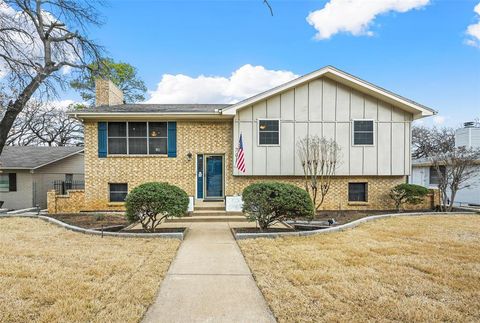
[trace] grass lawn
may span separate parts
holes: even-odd
[[[347,231],[309,237],[295,237],[276,239],[243,240],[239,243],[258,284],[279,322],[367,321],[480,321],[480,216],[432,216],[391,218],[368,223]]]
[[[36,219],[9,218],[0,220],[0,322],[52,322],[56,321],[71,322],[134,322],[139,321],[149,305],[153,302],[155,294],[175,254],[180,242],[176,240],[162,239],[146,239],[99,237],[69,231]]]

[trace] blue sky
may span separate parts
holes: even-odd
[[[180,90],[188,92],[189,86],[209,92],[228,83],[229,92],[239,91],[230,79],[232,73],[247,64],[264,67],[266,71],[290,71],[282,77],[295,74],[301,75],[326,65],[333,65],[359,77],[438,110],[441,117],[434,120],[425,120],[425,124],[435,123],[453,126],[465,121],[480,117],[480,51],[477,40],[466,34],[467,26],[478,23],[480,16],[473,11],[479,1],[408,0],[425,4],[404,12],[385,10],[369,20],[368,26],[355,35],[350,32],[335,33],[327,39],[315,39],[317,30],[305,20],[310,12],[324,9],[326,3],[345,0],[319,1],[270,1],[274,11],[273,18],[261,0],[243,1],[111,1],[103,10],[106,23],[100,29],[92,30],[92,37],[105,46],[110,57],[130,63],[138,68],[139,73],[150,91],[157,91],[157,97]],[[175,98],[171,100],[221,100],[226,98],[213,95]],[[65,93],[65,99],[79,99],[75,93]],[[252,89],[243,90],[231,97],[240,97]],[[274,78],[279,75],[265,72],[262,76]],[[178,80],[178,74],[183,74],[187,79]],[[343,15],[341,5],[335,13]],[[466,45],[469,39],[478,46]],[[162,79],[165,73],[171,75],[170,79]],[[195,79],[200,75],[208,76],[202,80]],[[159,88],[158,83],[163,80],[163,87]],[[258,85],[264,87],[268,80]]]

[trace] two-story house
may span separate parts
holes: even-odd
[[[303,173],[296,147],[298,139],[312,134],[334,139],[342,148],[342,160],[322,208],[331,210],[346,209],[386,209],[392,207],[387,194],[390,188],[405,181],[411,170],[410,148],[411,144],[411,121],[433,115],[436,111],[332,67],[328,66],[235,104],[123,104],[123,94],[108,80],[97,80],[97,107],[69,113],[85,124],[85,210],[106,210],[122,208],[125,195],[138,184],[151,181],[168,182],[184,189],[191,198],[191,209],[198,200],[226,200],[227,210],[237,210],[240,204],[242,190],[251,183],[262,181],[278,181],[292,183],[303,187]],[[245,172],[240,172],[235,165],[235,154],[242,134],[245,165]]]

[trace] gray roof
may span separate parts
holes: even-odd
[[[6,146],[3,150],[0,156],[0,168],[7,169],[34,169],[39,167],[62,159],[69,156],[83,151],[84,147],[49,147],[27,146]]]
[[[191,113],[216,113],[216,109],[222,109],[230,105],[228,104],[123,104],[121,105],[103,106],[93,107],[89,107],[78,111],[80,113],[90,112],[95,113],[113,112],[122,113],[134,113],[138,112],[143,113]],[[70,111],[73,113],[77,111]]]

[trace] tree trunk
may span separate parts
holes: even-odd
[[[46,73],[38,73],[25,88],[21,94],[17,98],[14,102],[9,102],[4,116],[0,122],[0,156],[2,152],[8,137],[10,131],[16,118],[25,106],[28,101],[36,90],[38,89],[42,82],[46,79],[47,75]]]

